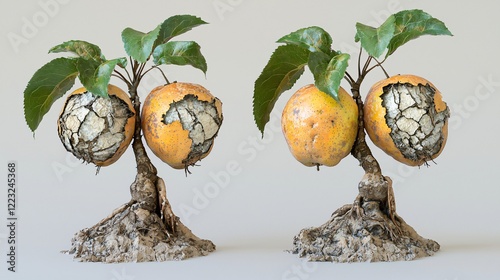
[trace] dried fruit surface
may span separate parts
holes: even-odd
[[[440,92],[428,81],[420,77],[411,75],[398,75],[382,81],[374,85],[367,96],[364,109],[365,128],[372,141],[380,148],[400,162],[413,166],[420,165],[437,157],[444,148],[447,137],[447,120],[450,116],[449,109],[443,101]]]
[[[58,119],[58,132],[61,140],[66,149],[76,157],[86,162],[91,162],[99,166],[106,166],[115,162],[124,153],[131,141],[133,136],[135,124],[134,116],[135,112],[129,98],[124,91],[114,86],[108,85],[109,98],[104,98],[95,96],[84,88],[80,88],[68,96],[64,107]]]
[[[174,168],[181,169],[194,164],[208,155],[222,123],[222,103],[208,91],[200,85],[185,83],[173,83],[168,85],[155,88],[148,96],[144,103],[142,117],[142,126],[147,144],[155,155]]]
[[[307,166],[318,166],[320,165],[331,166],[337,165],[341,160],[349,154],[356,138],[358,125],[358,112],[357,105],[349,94],[341,87],[338,93],[339,101],[337,101],[311,84],[303,87],[293,94],[283,110],[282,119],[282,129],[289,148],[292,154],[298,161]]]

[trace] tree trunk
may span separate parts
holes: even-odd
[[[363,113],[363,104],[359,91],[363,76],[352,87],[353,96],[358,106],[358,134],[351,153],[360,163],[365,173],[358,185],[359,193],[354,202],[337,209],[326,223],[318,227],[304,229],[294,238],[292,252],[313,261],[354,262],[398,261],[409,260],[432,255],[440,249],[438,242],[420,237],[416,231],[397,215],[391,178],[383,175],[380,167],[365,140]]]
[[[166,196],[166,188],[163,180],[157,176],[157,170],[150,160],[143,145],[141,132],[140,101],[136,92],[137,86],[132,86],[129,90],[136,113],[136,125],[132,147],[135,155],[137,167],[137,174],[135,180],[130,187],[131,201],[114,210],[110,215],[92,227],[81,230],[73,236],[71,248],[64,253],[73,254],[75,259],[85,262],[106,262],[104,263],[180,260],[192,257],[203,256],[215,250],[215,246],[211,241],[198,238],[185,226],[181,223],[178,217],[174,214]]]

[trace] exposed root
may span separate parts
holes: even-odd
[[[335,211],[327,222],[319,227],[303,229],[294,239],[292,252],[311,261],[354,262],[367,262],[412,260],[418,258],[432,255],[440,249],[438,242],[423,238],[399,216],[393,211],[389,216],[381,211],[379,202],[371,201],[362,202],[357,198],[353,205],[345,205]]]
[[[163,179],[159,178],[158,177],[157,184],[157,188],[159,196],[159,204],[161,208],[160,212],[161,218],[165,222],[167,229],[167,235],[170,231],[172,234],[177,232],[177,226],[179,221],[179,217],[175,216],[168,201],[166,197],[166,188]]]
[[[84,262],[102,262],[106,263],[181,260],[193,257],[203,256],[215,250],[215,246],[211,241],[198,238],[186,227],[180,221],[174,214],[166,198],[165,186],[162,179],[158,178],[157,184],[159,204],[161,208],[160,213],[152,212],[142,208],[140,203],[132,201],[118,208],[109,216],[90,228],[84,229],[75,234],[72,240],[72,247],[63,253],[73,254],[75,259]]]

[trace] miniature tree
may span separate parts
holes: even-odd
[[[290,89],[308,66],[314,77],[314,85],[307,85],[298,90],[285,105],[281,119],[283,132],[290,150],[294,157],[306,166],[334,166],[350,153],[358,160],[365,173],[358,186],[359,193],[354,202],[337,209],[325,224],[318,227],[303,229],[294,239],[292,252],[314,261],[356,262],[361,261],[388,261],[407,260],[430,255],[439,250],[438,242],[423,238],[397,214],[391,179],[383,174],[365,139],[366,132],[376,145],[397,160],[411,166],[420,166],[437,157],[443,149],[447,138],[447,122],[449,110],[436,87],[423,78],[412,75],[398,75],[390,77],[382,65],[402,45],[423,35],[452,35],[445,24],[421,10],[405,10],[392,15],[377,28],[357,23],[355,41],[360,43],[356,77],[346,70],[351,55],[332,49],[332,37],[322,28],[314,26],[297,30],[279,39],[277,43],[285,43],[276,49],[255,83],[253,104],[255,121],[262,134],[275,103],[283,92]],[[375,68],[381,68],[387,78],[373,85],[363,102],[360,92],[360,87],[366,76]],[[352,97],[340,85],[343,79],[350,85]],[[362,63],[363,51],[367,53],[366,61]]]
[[[207,64],[198,44],[193,41],[175,41],[171,39],[207,22],[193,15],[176,15],[167,19],[147,34],[130,28],[124,29],[121,35],[128,58],[106,59],[97,45],[77,40],[65,42],[50,49],[49,53],[70,52],[75,56],[57,58],[44,65],[33,75],[24,92],[25,118],[30,129],[35,132],[44,115],[49,111],[54,102],[72,88],[77,77],[83,86],[68,96],[58,120],[59,137],[67,150],[83,161],[94,163],[99,169],[118,160],[131,142],[137,165],[137,174],[130,188],[131,200],[92,227],[84,229],[74,235],[70,249],[66,253],[74,254],[74,258],[82,261],[103,262],[131,262],[177,260],[205,255],[216,249],[212,241],[199,239],[175,216],[167,199],[164,181],[157,174],[157,170],[148,156],[142,140],[143,133],[149,147],[161,159],[174,168],[186,170],[208,154],[222,122],[221,102],[200,85],[180,82],[169,83],[159,65],[190,65],[206,73]],[[141,81],[149,71],[160,71],[165,78],[166,85],[160,85],[149,93],[142,107],[138,92]],[[109,84],[112,76],[124,82],[127,87],[128,94],[116,86]]]

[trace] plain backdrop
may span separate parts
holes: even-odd
[[[16,273],[7,272],[7,226],[0,226],[0,279],[102,279],[106,280],[157,279],[361,279],[422,279],[431,280],[500,279],[500,186],[498,178],[499,162],[500,75],[499,64],[500,25],[498,19],[499,2],[494,0],[461,2],[392,0],[388,1],[268,1],[233,0],[165,1],[30,0],[26,1],[2,1],[0,11],[0,28],[2,100],[0,104],[1,135],[0,140],[0,224],[7,224],[7,162],[14,159],[18,165],[18,264]],[[333,168],[308,168],[295,161],[289,152],[279,126],[281,111],[288,97],[300,87],[313,81],[308,69],[291,91],[284,93],[277,103],[263,139],[253,121],[252,110],[253,85],[277,44],[276,39],[300,28],[314,25],[321,26],[333,36],[335,48],[354,54],[348,70],[355,74],[356,55],[359,47],[354,41],[356,21],[377,26],[391,13],[414,8],[422,9],[446,23],[455,36],[423,37],[402,47],[384,65],[389,74],[410,73],[426,77],[439,88],[452,111],[448,143],[442,155],[428,168],[409,168],[397,163],[377,149],[372,149],[385,174],[393,177],[398,213],[423,236],[440,242],[441,250],[432,257],[409,262],[345,264],[325,263],[310,263],[284,251],[291,248],[293,238],[302,228],[321,225],[337,208],[354,200],[362,171],[355,159],[349,157]],[[59,251],[69,248],[73,234],[83,228],[92,226],[129,199],[129,185],[134,180],[135,167],[131,148],[116,164],[102,169],[97,176],[95,166],[81,164],[65,151],[57,136],[56,119],[62,105],[62,99],[57,101],[41,123],[34,137],[25,123],[23,115],[23,91],[33,72],[58,55],[46,53],[51,47],[68,40],[79,39],[99,45],[108,59],[125,56],[120,34],[127,26],[147,33],[168,17],[177,14],[193,14],[209,22],[176,39],[198,41],[208,62],[207,75],[191,67],[168,66],[163,68],[171,80],[200,83],[222,100],[225,119],[211,154],[187,177],[182,170],[174,170],[152,156],[161,177],[166,181],[168,197],[176,213],[198,236],[212,240],[217,246],[217,251],[207,256],[179,262],[115,264],[80,263]],[[142,99],[155,86],[164,82],[158,72],[151,72],[141,87]],[[364,94],[375,81],[385,77],[379,69],[369,75],[362,88]],[[115,85],[124,86],[120,81],[112,80]]]

